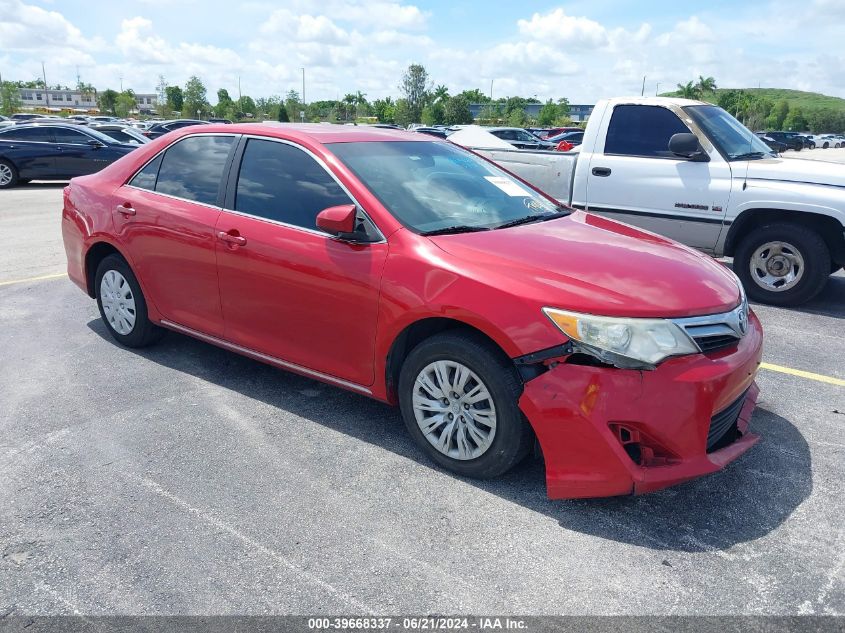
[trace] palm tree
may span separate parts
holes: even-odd
[[[699,74],[698,82],[695,86],[700,93],[703,94],[711,93],[715,91],[717,87],[714,77],[710,76],[705,78]]]
[[[347,93],[344,97],[342,101],[345,105],[346,119],[348,122],[349,118],[349,112],[356,103],[356,95],[351,94]]]
[[[433,101],[438,102],[449,98],[449,92],[447,86],[441,84],[436,87],[432,93]]]
[[[689,81],[686,85],[676,84],[681,97],[689,99],[696,99],[700,96],[700,92],[698,86],[694,85],[692,81]]]
[[[357,91],[355,95],[355,104],[356,118],[360,117],[360,106],[368,104],[366,97],[366,93],[362,93],[361,91]]]

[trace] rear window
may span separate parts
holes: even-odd
[[[0,132],[0,140],[16,140],[34,142],[53,142],[52,136],[50,132],[49,128],[9,128]]]
[[[166,150],[159,169],[155,188],[157,192],[211,205],[216,205],[218,201],[218,193],[229,154],[235,139],[231,136],[190,136],[177,142]]]

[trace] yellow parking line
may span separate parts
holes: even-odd
[[[799,377],[818,381],[839,386],[845,386],[845,380],[811,372],[805,371],[768,363],[761,363],[760,368],[787,374]]]
[[[54,274],[34,277],[22,279],[7,281],[0,282],[0,286],[4,286],[18,284],[61,278],[68,275],[65,273],[61,273],[57,274]]]

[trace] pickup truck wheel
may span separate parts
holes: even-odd
[[[129,265],[122,257],[113,254],[106,257],[100,262],[95,275],[95,284],[97,304],[103,321],[111,336],[122,345],[133,348],[145,347],[157,341],[163,334],[163,330],[151,322],[148,317],[146,302],[139,284]]]
[[[0,160],[0,189],[15,187],[19,180],[18,173],[16,167],[10,162],[6,160]]]
[[[740,243],[736,251],[734,267],[749,297],[759,302],[785,306],[798,305],[810,300],[823,288],[830,273],[831,265],[829,250],[823,239],[813,230],[800,225],[789,223],[779,223],[764,226],[746,236]]]
[[[501,352],[480,336],[461,332],[445,332],[423,341],[410,352],[401,369],[398,388],[401,413],[410,434],[431,459],[442,467],[462,475],[477,478],[489,478],[503,474],[525,458],[532,446],[533,435],[517,404],[522,385],[514,367]]]

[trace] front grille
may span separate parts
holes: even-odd
[[[694,340],[703,354],[718,351],[736,345],[739,339],[734,335],[723,334],[725,335],[716,335],[693,337]]]
[[[711,419],[707,440],[707,452],[709,453],[728,446],[736,440],[738,435],[737,422],[747,395],[747,390],[736,400],[727,407],[718,413],[714,415]]]

